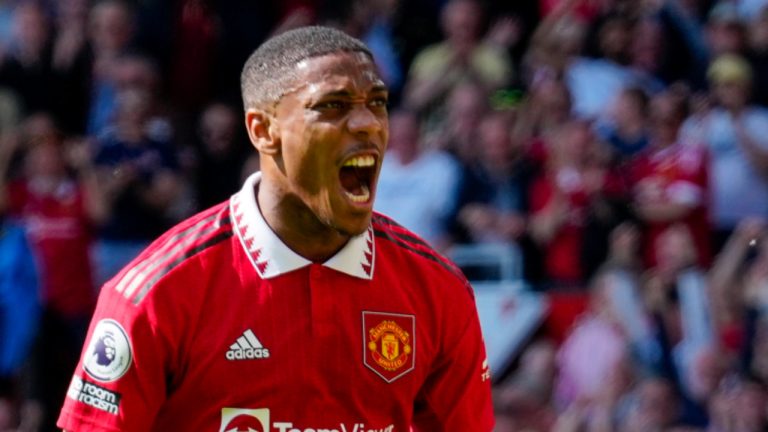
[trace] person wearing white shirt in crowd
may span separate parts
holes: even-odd
[[[719,250],[738,222],[749,217],[768,215],[768,109],[750,104],[749,97],[753,77],[751,67],[743,58],[732,54],[725,54],[714,60],[708,71],[708,78],[718,105],[702,114],[694,114],[683,125],[682,134],[707,145],[710,155],[710,166],[709,171],[711,219],[715,233],[715,250]]]
[[[423,238],[439,251],[448,246],[449,241],[447,233],[449,222],[455,210],[457,192],[460,182],[461,173],[459,164],[449,153],[438,150],[423,150],[420,132],[420,121],[415,113],[402,110],[391,113],[390,119],[390,132],[389,149],[383,162],[375,205],[376,210],[391,216]]]

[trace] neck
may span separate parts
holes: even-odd
[[[299,255],[313,262],[325,262],[339,251],[348,241],[350,237],[342,234],[323,222],[298,198],[287,191],[269,182],[267,178],[263,177],[256,190],[258,207],[267,224],[288,247]]]

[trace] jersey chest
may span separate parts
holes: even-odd
[[[184,374],[169,401],[169,406],[187,407],[188,399],[204,394],[213,415],[219,415],[223,408],[248,409],[268,409],[272,417],[308,427],[323,427],[342,430],[339,425],[364,424],[375,430],[375,426],[386,427],[398,418],[407,423],[415,399],[436,356],[438,348],[435,338],[427,329],[435,329],[432,309],[412,279],[385,272],[385,266],[379,266],[374,280],[362,280],[319,265],[311,266],[267,280],[233,275],[224,276],[220,282],[231,284],[206,302],[192,338],[194,342],[183,354]]]

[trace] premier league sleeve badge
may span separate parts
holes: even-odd
[[[124,329],[117,321],[110,319],[103,319],[96,324],[83,359],[83,368],[89,376],[100,382],[112,382],[123,376],[129,370],[132,360],[132,351],[128,336]]]

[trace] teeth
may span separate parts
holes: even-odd
[[[361,194],[354,194],[348,191],[344,191],[347,197],[352,201],[358,203],[363,203],[367,202],[370,198],[370,192],[369,188],[365,185],[361,185]]]
[[[374,166],[375,162],[375,158],[371,155],[360,155],[362,156],[357,156],[350,159],[344,162],[343,167],[370,167]]]

